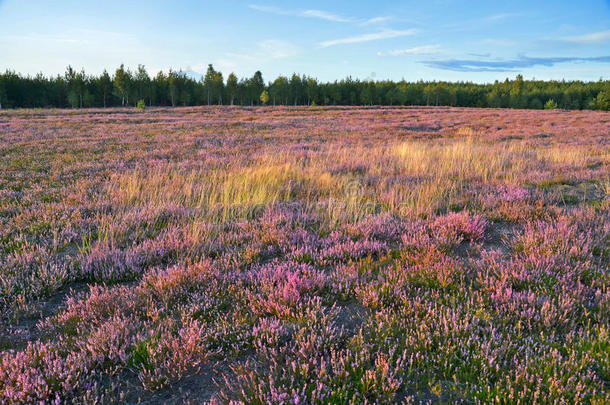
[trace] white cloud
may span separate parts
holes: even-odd
[[[327,47],[344,44],[360,43],[379,40],[399,37],[413,35],[418,31],[414,29],[410,29],[408,30],[384,30],[379,32],[355,36],[332,40],[324,41],[319,44],[322,47]]]
[[[352,22],[354,19],[346,17],[320,10],[311,9],[305,10],[290,10],[282,9],[277,7],[269,6],[263,6],[254,4],[250,4],[249,8],[259,11],[279,15],[295,16],[299,17],[314,18],[335,22]]]
[[[563,41],[582,44],[602,43],[603,42],[610,41],[610,30],[605,30],[607,31],[602,31],[583,35],[579,36],[566,37],[562,38]]]
[[[268,13],[284,15],[290,14],[288,12],[284,11],[283,10],[276,7],[269,6],[265,6],[253,4],[250,4],[248,7],[255,10]]]
[[[255,4],[251,4],[247,7],[251,9],[266,13],[278,15],[291,16],[320,19],[333,22],[358,24],[362,26],[381,24],[394,19],[393,17],[386,16],[382,16],[365,19],[350,17],[337,14],[321,10],[313,9],[301,9],[295,10],[285,9],[273,6],[267,6]]]
[[[375,18],[371,18],[362,22],[361,25],[366,26],[366,25],[379,24],[389,21],[393,18],[391,17],[373,17]]]
[[[305,17],[317,18],[329,21],[340,22],[350,22],[351,19],[323,11],[317,10],[304,10],[306,11],[299,12],[298,15]]]
[[[391,56],[414,55],[428,55],[435,54],[439,53],[440,49],[440,45],[424,45],[426,46],[421,46],[405,49],[392,50],[387,52],[378,52],[378,56],[383,56],[387,55]]]

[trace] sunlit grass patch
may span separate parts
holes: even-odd
[[[144,171],[136,171],[118,176],[109,184],[108,193],[120,204],[126,206],[175,204],[194,209],[212,221],[227,221],[240,218],[250,218],[266,206],[278,202],[287,202],[297,200],[309,201],[330,193],[335,181],[326,173],[315,173],[287,164],[282,165],[264,165],[224,171],[215,170],[207,171],[183,171],[175,168],[155,169]]]

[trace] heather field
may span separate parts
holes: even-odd
[[[279,107],[275,108],[188,107],[182,108],[0,111],[0,403],[251,403],[255,404],[352,403],[610,403],[610,112],[434,108]]]

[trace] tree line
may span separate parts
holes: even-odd
[[[335,82],[321,82],[314,78],[302,75],[280,76],[271,82],[265,83],[261,72],[257,71],[252,77],[239,79],[232,73],[225,77],[210,64],[202,80],[197,80],[180,71],[159,72],[152,78],[141,64],[133,71],[122,65],[111,75],[105,70],[100,76],[90,75],[83,70],[78,71],[68,66],[64,74],[53,77],[40,74],[33,76],[25,76],[9,70],[0,75],[0,108],[36,108],[40,107],[73,108],[104,107],[145,105],[150,106],[238,105],[413,105],[542,109],[547,108],[610,110],[610,81],[601,80],[593,82],[524,80],[521,74],[514,79],[485,84],[466,82],[420,81],[415,82],[358,80],[350,77]]]

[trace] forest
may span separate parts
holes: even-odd
[[[348,78],[325,83],[304,75],[280,76],[266,84],[259,70],[252,77],[238,79],[234,72],[225,77],[210,64],[200,81],[183,71],[160,72],[151,77],[144,66],[140,65],[133,71],[122,65],[112,75],[105,71],[96,77],[68,66],[63,75],[46,76],[41,73],[34,76],[25,75],[9,70],[0,75],[0,108],[88,108],[92,107],[143,106],[255,105],[393,105],[444,106],[537,109],[552,109],[557,108],[573,110],[591,109],[610,110],[610,81],[601,79],[594,82],[525,80],[521,74],[512,79],[484,84],[467,82],[425,81],[377,81]]]

